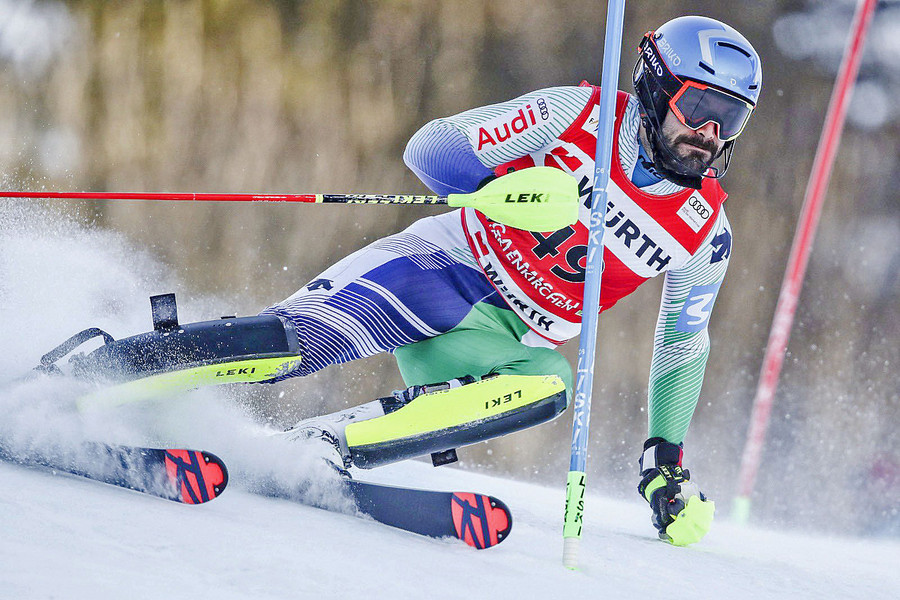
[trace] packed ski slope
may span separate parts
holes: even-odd
[[[117,332],[138,332],[147,328],[147,295],[186,288],[150,256],[111,233],[79,226],[64,214],[2,200],[0,226],[0,440],[17,448],[38,448],[46,444],[77,444],[85,440],[144,445],[167,444],[209,450],[225,460],[232,477],[222,497],[201,506],[183,505],[67,475],[0,462],[0,600],[198,599],[393,598],[634,598],[669,596],[699,598],[884,599],[900,597],[900,542],[842,539],[739,528],[720,518],[701,545],[678,549],[656,540],[647,509],[636,495],[629,503],[603,499],[603,481],[589,481],[581,569],[572,573],[561,566],[564,472],[553,489],[415,462],[359,473],[358,478],[449,491],[475,491],[497,496],[510,506],[515,521],[509,538],[495,548],[477,551],[455,540],[427,539],[368,521],[248,493],[248,482],[257,476],[275,476],[287,482],[313,468],[307,455],[268,435],[223,392],[211,390],[113,411],[78,412],[73,405],[82,385],[68,379],[15,382],[49,349],[82,326],[95,325]],[[209,317],[202,313],[182,315],[187,320]]]
[[[0,540],[0,599],[181,599],[213,597],[218,600],[304,598],[553,598],[576,597],[637,598],[674,594],[680,597],[741,599],[896,598],[900,592],[900,547],[897,543],[825,538],[741,528],[720,521],[704,542],[692,548],[675,548],[654,539],[644,506],[589,496],[581,571],[569,572],[560,565],[562,490],[484,477],[470,472],[412,463],[382,470],[378,478],[446,489],[478,489],[504,498],[516,516],[511,537],[496,548],[477,551],[457,541],[424,538],[356,518],[246,493],[235,480],[221,497],[203,506],[182,505],[93,482],[0,463],[0,512],[3,524]]]

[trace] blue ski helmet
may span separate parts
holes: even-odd
[[[642,121],[651,144],[654,166],[660,173],[677,183],[699,188],[702,177],[721,177],[728,167],[734,142],[743,130],[758,101],[762,81],[761,60],[752,45],[735,29],[714,19],[700,16],[685,16],[668,21],[656,30],[646,33],[641,43],[633,77],[634,86],[640,105]],[[724,163],[721,173],[715,166],[700,172],[685,165],[675,154],[662,135],[662,124],[668,111],[672,111],[682,124],[696,130],[710,122],[715,123],[719,139],[724,141]]]

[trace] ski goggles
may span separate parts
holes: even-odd
[[[732,141],[742,133],[754,108],[749,102],[710,86],[690,80],[685,80],[681,87],[669,101],[669,108],[682,124],[694,130],[698,129],[711,122],[717,125],[719,139],[724,142]]]
[[[716,123],[719,140],[726,142],[734,140],[742,133],[754,108],[753,104],[735,95],[710,85],[687,79],[681,79],[670,71],[657,46],[654,37],[654,32],[648,32],[644,37],[639,47],[648,74],[656,78],[662,88],[669,97],[668,106],[681,123],[695,131],[710,122]]]

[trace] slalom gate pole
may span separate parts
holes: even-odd
[[[599,108],[599,117],[586,266],[579,349],[577,362],[571,456],[567,480],[563,548],[563,565],[569,569],[577,569],[579,548],[582,533],[590,410],[595,356],[603,254],[602,239],[606,217],[608,189],[612,156],[612,140],[621,53],[625,0],[608,0]]]
[[[775,393],[814,237],[846,115],[849,97],[855,83],[867,30],[878,0],[861,0],[857,6],[850,35],[833,89],[807,187],[785,274],[781,288],[753,404],[749,429],[743,452],[739,476],[739,491],[733,506],[733,520],[745,524],[749,517],[751,496],[759,466],[765,437],[769,422]]]

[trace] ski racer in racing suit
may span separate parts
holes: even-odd
[[[405,163],[437,194],[469,193],[493,178],[534,166],[553,166],[577,179],[582,203],[577,223],[554,232],[522,231],[491,220],[472,207],[424,219],[341,260],[289,298],[263,311],[290,320],[300,336],[302,363],[290,376],[310,374],[328,365],[392,351],[408,389],[339,413],[308,419],[284,433],[291,439],[323,438],[335,446],[345,466],[370,467],[431,452],[437,462],[453,460],[452,449],[547,421],[565,410],[574,384],[570,365],[554,348],[580,333],[586,250],[599,109],[599,88],[584,84],[576,87],[553,87],[428,123],[411,138],[404,154]],[[634,73],[635,95],[617,92],[600,305],[604,312],[650,277],[666,276],[650,364],[648,434],[641,458],[640,493],[652,506],[654,523],[662,538],[691,495],[704,498],[681,465],[682,444],[699,396],[709,350],[708,321],[728,265],[732,235],[724,209],[726,195],[717,181],[728,167],[733,146],[755,106],[761,86],[760,59],[748,41],[731,27],[705,17],[681,17],[644,36]]]

